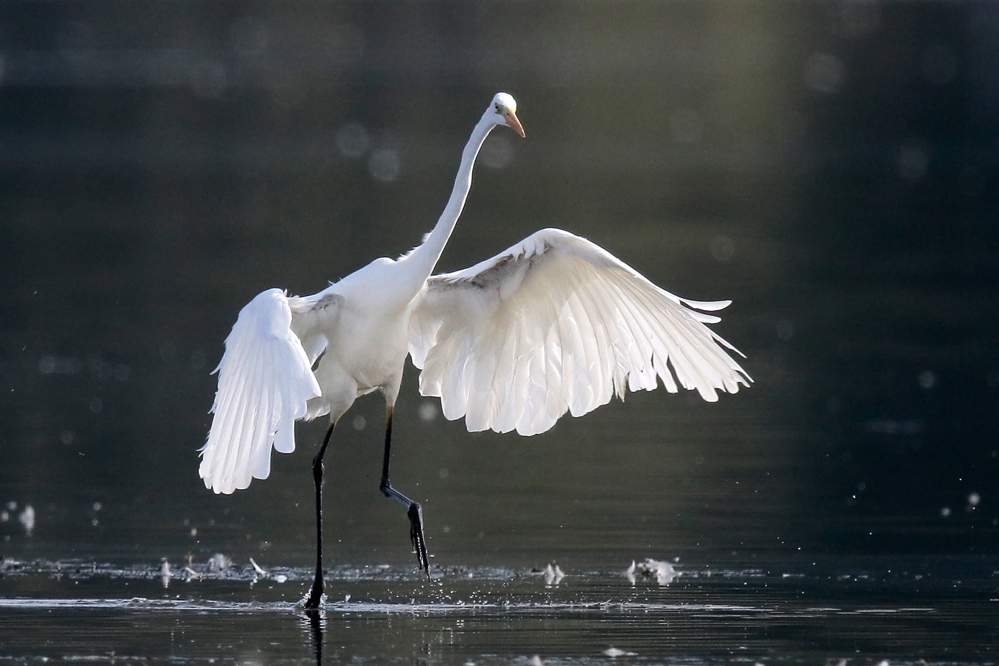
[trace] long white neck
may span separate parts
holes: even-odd
[[[472,171],[478,152],[495,123],[488,119],[485,113],[473,130],[463,150],[460,164],[449,200],[433,230],[428,235],[422,245],[413,250],[404,260],[412,266],[413,276],[418,276],[420,287],[431,274],[439,259],[461,213],[471,186]]]

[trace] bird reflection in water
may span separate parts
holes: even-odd
[[[326,614],[324,609],[320,608],[307,608],[305,611],[305,620],[307,623],[312,649],[316,659],[317,666],[321,666],[323,662],[323,654],[324,632],[326,621]]]

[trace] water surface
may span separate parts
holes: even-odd
[[[958,563],[924,560],[888,570],[880,561],[824,561],[793,570],[763,568],[701,569],[677,566],[679,576],[666,585],[641,575],[633,583],[620,571],[570,571],[556,583],[539,570],[456,568],[436,572],[429,583],[410,569],[334,567],[329,576],[331,599],[320,617],[307,617],[296,603],[310,576],[307,570],[277,569],[262,574],[249,565],[212,573],[206,565],[175,572],[166,580],[157,567],[122,569],[76,561],[6,566],[0,602],[6,620],[2,659],[88,661],[110,658],[158,663],[195,662],[310,663],[321,657],[335,663],[344,661],[411,662],[414,657],[429,663],[517,663],[539,658],[545,663],[740,663],[808,663],[837,661],[908,663],[934,662],[993,663],[996,657],[995,564],[975,559]],[[947,575],[956,568],[968,574],[956,581]]]

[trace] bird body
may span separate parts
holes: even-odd
[[[397,396],[406,356],[406,339],[409,314],[417,291],[401,293],[398,287],[408,276],[409,267],[403,262],[384,259],[372,263],[311,298],[291,299],[290,306],[293,311],[293,327],[300,336],[312,343],[313,353],[323,354],[315,370],[322,394],[309,402],[309,414],[314,417],[329,413],[331,420],[337,420],[351,405],[356,397],[379,389],[392,399]]]
[[[444,415],[451,420],[464,417],[469,431],[489,429],[531,435],[546,431],[566,412],[579,417],[629,390],[693,389],[707,401],[716,401],[719,391],[734,393],[752,380],[728,352],[737,350],[706,326],[720,321],[712,312],[726,307],[730,301],[695,302],[658,288],[634,269],[590,241],[558,229],[543,229],[494,257],[459,272],[431,275],[464,207],[478,150],[493,127],[505,125],[524,135],[512,96],[499,92],[476,125],[464,149],[452,193],[435,227],[418,247],[395,260],[381,257],[312,296],[289,296],[280,289],[265,290],[243,308],[228,338],[218,369],[219,387],[213,407],[214,416],[199,471],[207,487],[227,494],[269,474],[271,448],[283,453],[294,450],[294,421],[328,415],[331,426],[313,464],[317,495],[317,571],[308,606],[316,607],[322,597],[321,508],[322,457],[335,424],[359,396],[378,390],[384,394],[388,410],[381,492],[409,506],[411,534],[422,568],[428,568],[420,507],[390,486],[389,469],[392,409],[398,396],[407,354],[420,370],[420,393],[440,398]]]

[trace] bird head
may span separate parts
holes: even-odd
[[[525,137],[525,133],[521,124],[516,115],[517,104],[512,95],[504,92],[499,92],[494,97],[487,112],[495,124],[509,127],[518,133],[521,137]]]

